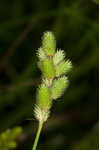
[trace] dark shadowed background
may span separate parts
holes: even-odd
[[[36,50],[41,46],[41,37],[44,31],[53,31],[56,37],[57,47],[65,50],[68,58],[72,59],[73,67],[72,72],[69,73],[70,86],[61,98],[53,105],[51,115],[44,127],[39,141],[38,150],[45,150],[43,149],[52,150],[99,150],[99,79],[99,30],[99,0],[30,0],[1,0],[0,3],[0,133],[9,128],[12,128],[16,126],[23,126],[23,131],[22,136],[18,140],[18,145],[17,150],[31,150],[37,127],[37,122],[33,116],[33,107],[35,100],[36,89],[40,82],[41,73],[37,67],[37,63]]]

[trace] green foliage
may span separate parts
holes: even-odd
[[[74,143],[76,144],[72,144],[72,146],[71,150],[98,150],[99,146],[99,141],[98,143],[99,135],[99,130],[95,129],[92,129],[89,134],[88,132],[87,135],[84,135],[86,136],[80,139],[76,142]]]
[[[91,0],[98,5],[99,5],[99,0]]]
[[[0,134],[0,150],[8,150],[16,148],[17,144],[16,140],[18,137],[19,136],[20,136],[22,132],[22,128],[20,127],[14,127],[16,128],[6,130],[6,131]]]

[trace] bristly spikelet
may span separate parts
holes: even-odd
[[[55,74],[55,72],[52,59],[48,58],[46,59],[42,62],[42,69],[43,77],[49,79],[54,78]]]
[[[56,65],[60,63],[65,57],[64,51],[62,50],[56,50],[58,51],[54,54],[53,58],[53,62],[55,66]]]
[[[49,56],[53,56],[56,48],[56,43],[55,38],[52,32],[45,32],[42,39],[42,48],[48,57]]]
[[[40,84],[42,85],[38,88],[37,93],[37,97],[36,95],[37,102],[36,100],[37,104],[36,102],[37,105],[40,109],[45,111],[50,109],[51,105],[50,91],[48,87],[44,84]]]
[[[37,51],[37,55],[40,61],[44,61],[42,60],[46,59],[46,57],[45,52],[41,49],[43,48],[39,48]]]
[[[56,65],[55,69],[56,75],[57,77],[63,75],[67,73],[71,70],[72,66],[72,65],[71,61],[67,60],[67,61],[64,60],[61,62],[57,65]]]
[[[42,120],[42,111],[39,106],[35,104],[34,111],[34,115],[37,120],[40,121]]]
[[[42,111],[39,106],[35,105],[34,110],[34,115],[36,119],[40,122],[43,120],[44,122],[48,119],[50,112],[49,110],[45,111],[46,110]]]
[[[57,79],[54,80],[51,88],[51,97],[52,99],[56,99],[60,97],[63,93],[64,91],[68,86],[68,81],[67,77],[63,76],[64,77],[61,77]]]

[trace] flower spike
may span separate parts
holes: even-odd
[[[65,60],[65,55],[64,51],[59,49],[59,50],[56,51],[56,41],[53,33],[51,32],[45,32],[42,38],[42,47],[40,47],[37,51],[38,63],[37,61],[38,66],[41,71],[42,75],[41,84],[37,90],[36,99],[36,103],[34,109],[34,114],[35,118],[39,121],[39,125],[37,133],[32,150],[36,150],[37,145],[41,130],[43,126],[43,123],[47,120],[50,115],[50,110],[53,103],[53,100],[55,100],[61,97],[63,94],[66,88],[68,87],[69,83],[68,78],[64,75],[66,74],[71,70],[72,66],[72,65],[71,61],[67,60]]]

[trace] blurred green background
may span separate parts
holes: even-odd
[[[29,0],[1,0],[0,3],[0,133],[16,126],[20,126],[23,128],[23,132],[21,136],[18,140],[18,146],[15,150],[31,150],[37,127],[37,122],[33,116],[33,107],[35,100],[36,89],[40,82],[41,74],[37,66],[36,50],[41,46],[41,37],[44,31],[53,31],[56,37],[57,44],[57,48],[65,49],[67,57],[73,62],[73,71],[69,74],[70,86],[61,98],[53,105],[51,115],[44,127],[39,141],[38,150],[44,150],[42,149],[53,150],[99,150],[99,77],[99,0]]]

